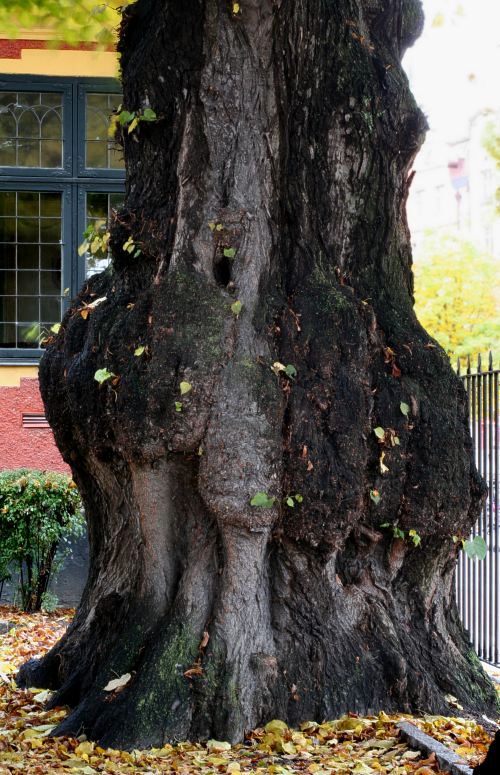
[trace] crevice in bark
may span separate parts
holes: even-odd
[[[223,255],[217,258],[214,264],[214,277],[218,285],[226,288],[232,280],[232,266],[231,259]]]

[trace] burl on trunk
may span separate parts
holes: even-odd
[[[52,704],[66,702],[75,708],[56,732],[87,735],[106,744],[134,747],[211,736],[238,741],[247,729],[275,716],[291,722],[383,710],[447,712],[446,693],[455,694],[466,710],[494,712],[496,697],[459,622],[453,596],[454,534],[468,535],[485,493],[472,461],[464,392],[443,352],[418,324],[413,309],[410,240],[404,212],[411,165],[424,137],[425,121],[410,93],[400,60],[423,24],[418,0],[165,0],[140,0],[125,13],[120,39],[125,108],[133,112],[153,108],[158,119],[124,133],[127,180],[126,204],[112,224],[113,267],[86,283],[41,362],[41,384],[50,424],[83,496],[88,517],[91,559],[89,578],[78,612],[65,637],[41,660],[23,667],[19,681],[58,689]],[[102,690],[110,679],[129,672],[132,677],[120,694]],[[106,297],[85,319],[79,312],[83,303]],[[103,367],[116,376],[99,385],[93,375]],[[143,253],[135,258],[122,248],[129,237]]]

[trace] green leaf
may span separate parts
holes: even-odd
[[[293,379],[297,374],[297,369],[292,364],[288,364],[285,368],[285,373],[289,378]]]
[[[215,222],[209,222],[208,225],[211,231],[213,232],[215,230],[216,226]]]
[[[381,499],[381,498],[380,494],[378,490],[370,490],[370,499],[375,503],[373,504],[378,505]]]
[[[154,110],[150,108],[146,108],[143,113],[141,117],[141,120],[150,122],[156,120],[157,116]]]
[[[400,406],[400,410],[402,414],[406,417],[408,417],[410,410],[410,406],[406,403],[401,401]]]
[[[106,381],[116,376],[115,374],[109,371],[105,368],[97,370],[94,375],[94,380],[98,382],[101,385]]]
[[[145,352],[146,348],[145,346],[138,346],[134,351],[134,355],[137,357],[141,356],[144,352]]]
[[[215,227],[216,231],[220,232],[223,231],[224,227],[223,224],[219,223],[217,223]]]
[[[289,497],[286,498],[286,503],[289,507],[294,508],[295,504],[293,498],[289,496]]]
[[[58,334],[60,330],[61,326],[61,323],[57,323],[52,326],[51,325],[50,331],[55,334]]]
[[[242,307],[243,306],[241,301],[237,300],[231,306],[231,310],[233,314],[237,316],[241,313]]]
[[[394,537],[404,539],[405,537],[405,532],[395,525],[393,527],[393,533]]]
[[[303,501],[303,496],[300,494],[295,494],[295,496],[294,496],[297,503],[302,503]]]
[[[413,529],[411,529],[408,534],[415,546],[420,546],[421,544],[421,538],[417,531]]]
[[[477,536],[472,539],[464,542],[464,550],[467,555],[470,559],[477,559],[482,560],[486,558],[487,548],[485,540],[481,536]]]
[[[377,426],[377,427],[373,429],[373,431],[377,438],[382,439],[384,439],[385,435],[385,431],[383,427]]]
[[[192,390],[192,386],[190,383],[186,381],[182,381],[180,384],[180,391],[181,395],[185,395],[191,391]]]
[[[121,125],[124,125],[130,122],[134,119],[136,113],[132,113],[124,110],[119,113],[118,118]]]
[[[182,402],[176,401],[174,403],[175,407],[175,411],[179,413],[182,412],[183,405]]]
[[[256,507],[270,508],[274,506],[275,499],[274,497],[270,498],[265,492],[258,492],[250,499],[250,505]]]
[[[224,248],[223,255],[227,258],[233,259],[235,257],[236,253],[236,252],[235,248],[231,247],[229,248]]]

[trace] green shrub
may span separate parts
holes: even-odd
[[[44,602],[51,599],[46,597],[48,585],[52,574],[57,570],[56,554],[61,546],[67,551],[62,553],[68,555],[70,539],[83,535],[85,525],[79,494],[75,484],[67,475],[33,470],[20,469],[0,472],[0,583],[10,577],[9,568],[13,566],[19,574],[19,592],[23,609],[28,612],[40,610]]]

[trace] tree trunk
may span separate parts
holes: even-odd
[[[121,33],[124,105],[130,112],[153,107],[158,121],[141,124],[124,138],[128,174],[126,205],[112,226],[113,268],[87,282],[40,365],[42,393],[57,442],[81,491],[89,521],[91,568],[81,604],[67,635],[40,661],[22,668],[20,682],[59,688],[53,703],[68,702],[74,709],[56,733],[85,733],[105,744],[130,748],[209,736],[238,741],[247,729],[276,716],[293,724],[352,711],[449,711],[445,695],[452,692],[468,711],[495,711],[495,695],[460,624],[452,593],[458,534],[466,536],[478,515],[485,489],[473,466],[464,392],[445,355],[417,322],[413,309],[410,240],[404,211],[412,162],[422,142],[426,122],[411,95],[399,60],[421,30],[422,12],[418,0],[240,0],[240,10],[228,0],[140,0],[126,12]],[[128,672],[133,677],[120,693],[102,691],[109,680]],[[105,367],[120,379],[97,385],[93,373]],[[85,319],[78,311],[83,302],[106,297]],[[143,254],[134,258],[121,247],[130,235]],[[258,492],[269,496],[267,507],[249,504]],[[181,396],[180,382],[190,382],[191,391]],[[237,299],[243,306],[238,316],[230,307]],[[410,530],[422,538],[415,547]],[[406,537],[392,535],[394,524]]]

